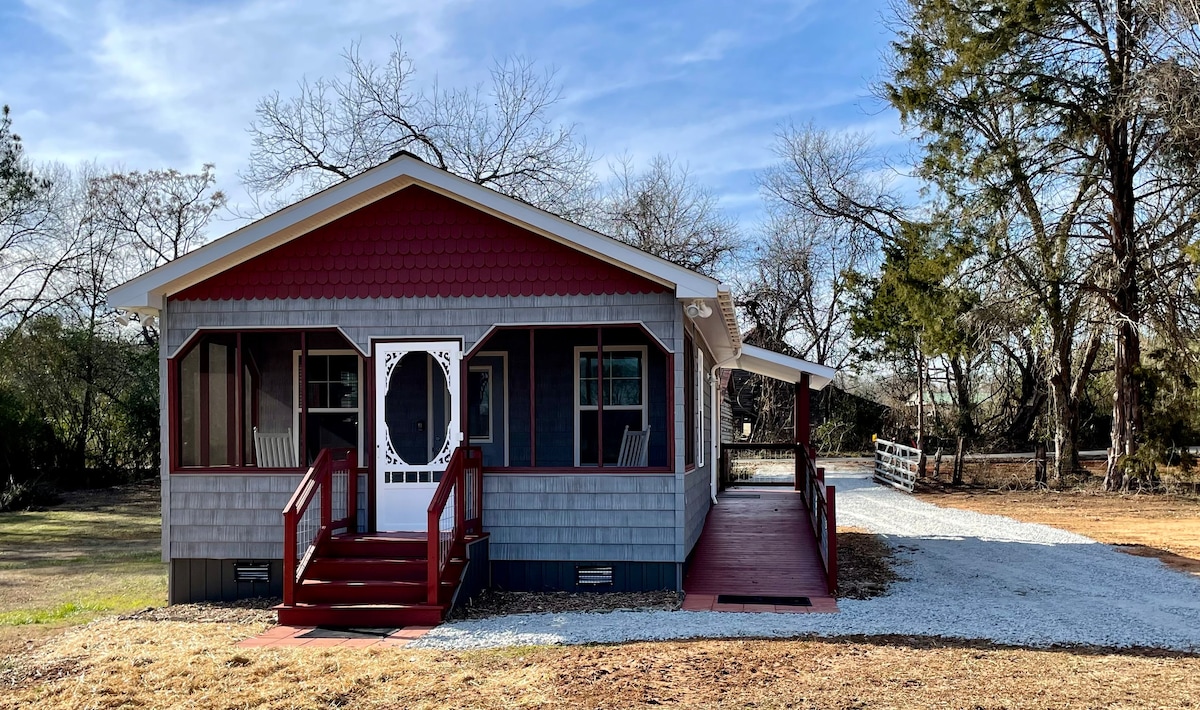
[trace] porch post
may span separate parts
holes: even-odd
[[[307,413],[308,409],[306,391],[307,369],[307,356],[308,352],[306,334],[303,330],[300,335],[300,355],[297,390],[300,406],[299,429],[297,433],[299,448],[297,461],[302,469],[308,469],[306,432],[307,426]]]
[[[795,413],[794,422],[795,442],[803,445],[807,448],[811,442],[810,421],[810,377],[807,373],[802,375],[800,381],[795,384]]]
[[[529,431],[530,453],[530,468],[536,468],[536,432],[535,379],[535,335],[536,329],[531,327],[529,331],[529,414],[530,420]]]
[[[245,465],[244,459],[245,443],[244,431],[245,425],[245,406],[243,372],[242,333],[238,332],[236,336],[234,389],[236,394],[231,403],[234,406],[236,453],[232,463],[239,467]]]
[[[795,441],[794,462],[795,467],[794,482],[794,490],[805,491],[805,479],[809,470],[808,461],[811,454],[810,441],[810,376],[806,373],[801,375],[800,381],[794,384],[794,437]]]
[[[596,339],[597,347],[597,441],[597,466],[602,469],[604,465],[603,436],[603,404],[604,388],[602,327],[597,327]],[[578,367],[577,362],[573,367]]]

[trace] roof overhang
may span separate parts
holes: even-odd
[[[804,375],[808,375],[810,389],[820,390],[830,383],[836,374],[835,369],[751,345],[743,345],[735,363],[731,363],[730,367],[788,382],[799,383]]]
[[[420,185],[540,235],[673,289],[678,299],[717,299],[720,285],[718,281],[645,252],[433,166],[410,154],[400,154],[395,158],[215,240],[198,249],[116,287],[107,293],[110,306],[120,309],[145,312],[161,309],[167,297],[414,184]]]

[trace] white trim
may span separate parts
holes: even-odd
[[[667,353],[673,353],[672,348],[650,328],[644,321],[618,320],[611,321],[556,321],[534,322],[505,322],[493,324],[476,340],[476,345],[484,342],[498,330],[502,328],[527,328],[567,326],[582,329],[600,326],[607,327],[632,327],[640,325],[647,335],[661,346],[662,350]]]
[[[619,267],[665,285],[673,286],[678,298],[716,298],[720,282],[657,257],[435,167],[411,155],[403,154],[224,236],[192,252],[133,279],[107,292],[111,307],[124,309],[161,308],[166,296],[177,293],[212,276],[410,186],[419,185]]]
[[[326,330],[336,330],[351,347],[362,357],[368,357],[367,352],[359,348],[358,344],[353,341],[339,325],[324,325],[307,326],[275,325],[202,326],[194,328],[182,342],[171,353],[167,355],[167,359],[173,359],[186,348],[203,332],[239,332],[245,334],[252,334],[257,332],[268,331],[294,332],[296,333]],[[160,338],[165,344],[165,328],[160,333]]]
[[[330,414],[356,412],[358,420],[357,428],[358,432],[357,450],[362,453],[365,441],[365,420],[363,414],[364,388],[365,383],[363,377],[364,358],[357,349],[311,349],[306,352],[310,356],[355,355],[357,363],[357,408],[352,410],[348,408],[309,408],[307,413]],[[292,429],[297,439],[299,452],[297,458],[303,468],[308,468],[305,453],[306,442],[299,441],[300,435],[299,421],[301,413],[299,394],[300,393],[299,368],[301,349],[292,349],[293,366],[292,373]]]
[[[512,434],[509,428],[509,379],[509,354],[502,350],[481,350],[472,356],[472,360],[476,357],[500,357],[500,371],[504,376],[501,384],[504,388],[504,464],[507,468],[509,464],[509,444],[512,439]]]
[[[615,345],[610,348],[603,348],[603,353],[607,355],[611,352],[638,352],[641,359],[641,405],[604,405],[604,411],[642,411],[643,428],[648,424],[648,345]],[[597,346],[575,346],[572,364],[573,372],[574,467],[582,466],[580,458],[580,416],[582,411],[598,411],[599,405],[580,405],[580,379],[579,363],[581,354],[589,352],[593,353],[597,352]],[[601,403],[604,395],[603,388],[598,386],[597,402]],[[597,365],[601,374],[603,373],[603,359],[598,357]]]

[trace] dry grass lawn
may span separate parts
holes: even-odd
[[[972,490],[920,493],[920,499],[939,505],[1001,515],[1069,530],[1121,548],[1129,553],[1156,557],[1179,569],[1200,575],[1200,497],[1192,495],[1110,494],[1091,491],[988,491]]]
[[[11,662],[10,658],[31,648],[66,627],[82,623],[107,613],[128,611],[166,602],[166,571],[160,557],[160,518],[157,486],[145,485],[106,490],[79,491],[65,495],[63,503],[47,510],[0,513],[0,669]]]
[[[97,598],[124,609],[162,601],[162,566],[157,561],[157,511],[150,493],[132,500],[79,499],[51,512],[0,516],[0,620],[0,693],[0,708],[126,708],[131,707],[262,708],[624,708],[634,706],[793,708],[958,708],[1200,708],[1200,655],[1081,648],[1037,650],[911,637],[634,643],[611,646],[519,648],[455,653],[398,648],[236,648],[233,644],[268,627],[261,614],[231,612],[215,621],[123,620],[110,616],[64,630],[102,612],[79,610],[52,619],[65,605]],[[1196,499],[1010,491],[1000,494],[976,492],[923,495],[932,502],[1056,525],[1114,543],[1139,544],[1200,565],[1200,504]],[[876,537],[846,530],[846,560],[871,593],[889,582]],[[15,614],[42,614],[44,623],[17,623]]]
[[[615,646],[521,648],[454,653],[379,647],[364,649],[236,649],[233,642],[262,630],[263,625],[108,620],[78,628],[43,646],[16,668],[0,674],[0,708],[122,708],[126,707],[261,708],[620,708],[649,705],[684,707],[837,708],[951,707],[958,708],[1195,707],[1200,705],[1200,657],[1161,653],[1113,653],[1086,649],[1030,650],[912,638],[713,641],[626,644]]]

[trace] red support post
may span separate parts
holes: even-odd
[[[456,541],[465,531],[466,514],[465,477],[465,467],[461,467],[453,474],[457,479],[454,484],[455,488],[455,502],[454,537]]]
[[[597,409],[597,465],[600,469],[604,466],[603,433],[603,404],[604,394],[603,351],[602,328],[597,327],[596,331],[597,343],[597,397],[596,401]],[[574,367],[578,367],[578,363],[574,363]]]
[[[297,525],[296,512],[289,510],[284,513],[284,568],[283,591],[283,604],[291,606],[294,602],[294,587],[297,562],[296,551],[296,529]]]
[[[836,516],[835,487],[826,485],[826,501],[827,505],[826,514],[828,548],[827,555],[828,562],[827,569],[827,581],[828,589],[831,595],[835,593],[837,588],[838,570]]]
[[[350,450],[347,455],[346,464],[348,472],[346,492],[347,497],[346,504],[346,519],[347,533],[352,534],[357,532],[358,473],[357,456],[357,450]]]
[[[536,468],[536,410],[535,401],[536,397],[535,386],[535,329],[530,328],[529,333],[529,435],[530,454],[529,462],[530,468]]]
[[[795,384],[795,414],[794,421],[795,441],[807,447],[811,442],[810,424],[811,420],[810,411],[810,376],[806,373],[801,376],[800,381]]]

